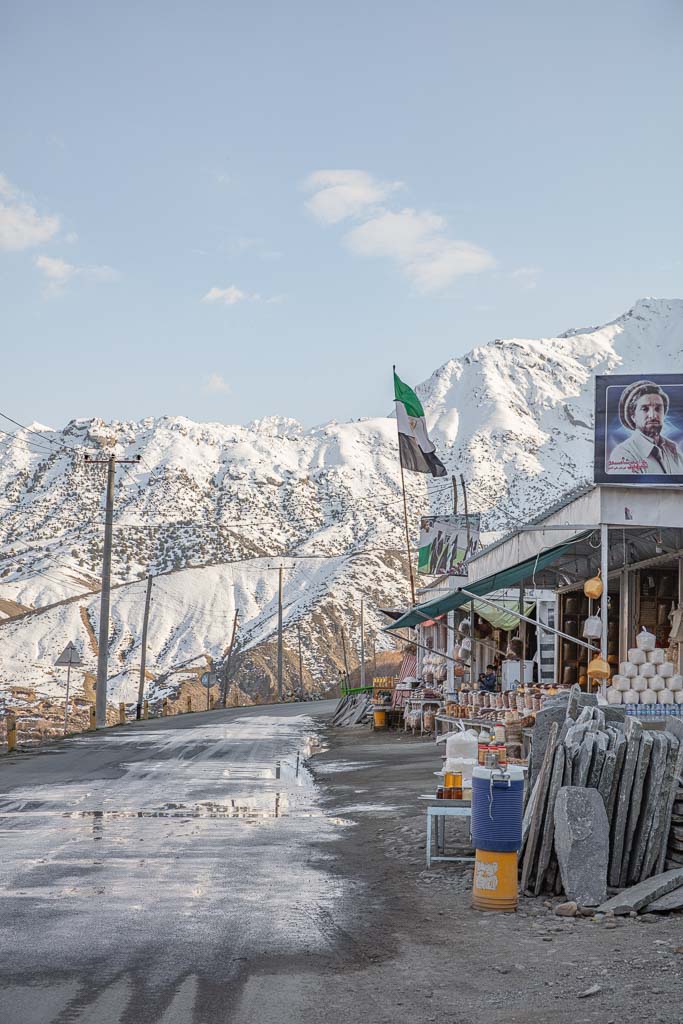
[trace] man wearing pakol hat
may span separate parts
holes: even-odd
[[[630,437],[616,446],[610,453],[606,468],[607,474],[662,475],[683,475],[683,456],[677,444],[662,434],[665,418],[669,409],[669,396],[657,383],[647,380],[638,380],[624,388],[619,403],[619,415],[622,425],[632,432]]]

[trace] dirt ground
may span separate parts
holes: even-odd
[[[346,881],[345,933],[336,935],[338,952],[321,989],[318,978],[297,973],[289,986],[280,978],[279,998],[287,1000],[288,1020],[298,1016],[301,1024],[320,1019],[322,992],[330,1007],[331,1019],[376,1022],[403,1020],[449,1024],[570,1024],[646,1020],[651,1024],[680,1024],[683,1019],[683,915],[660,916],[657,920],[560,918],[540,899],[521,898],[517,914],[485,914],[470,909],[472,865],[445,862],[425,868],[425,812],[418,795],[434,792],[441,749],[432,740],[395,732],[373,733],[366,727],[325,730],[326,749],[309,762],[328,812],[356,823],[345,829],[341,840],[325,850],[328,865]],[[449,853],[469,853],[468,820],[449,820]],[[267,982],[259,997],[262,1024],[277,1019],[268,1013]]]

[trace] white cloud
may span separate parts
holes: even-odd
[[[462,275],[481,272],[495,266],[495,260],[488,251],[470,242],[449,237],[448,226],[444,218],[430,211],[407,208],[392,210],[386,200],[402,186],[402,182],[380,182],[366,172],[358,170],[320,170],[306,178],[305,187],[314,192],[306,204],[320,222],[332,225],[353,216],[360,223],[344,236],[345,243],[352,252],[365,257],[385,257],[393,260],[419,291],[426,292],[445,288]]]
[[[541,268],[530,266],[524,266],[517,269],[510,274],[511,279],[517,282],[520,288],[527,290],[531,290],[537,287],[537,277],[541,272]]]
[[[230,387],[221,374],[216,373],[212,373],[209,377],[204,387],[204,391],[210,393],[222,393],[226,394],[230,392]]]
[[[69,244],[75,244],[78,242],[79,238],[78,234],[74,230],[65,235],[65,241]]]
[[[99,283],[108,283],[118,280],[120,276],[118,272],[112,268],[104,265],[79,267],[60,258],[42,255],[35,258],[35,265],[46,278],[46,294],[50,296],[56,296],[61,294],[69,283],[77,279]]]
[[[4,175],[0,175],[0,248],[9,251],[19,251],[47,242],[58,232],[60,225],[59,217],[49,215],[41,216],[32,204]]]
[[[492,255],[484,249],[466,241],[450,239],[445,232],[447,225],[443,217],[428,211],[420,211],[407,208],[396,212],[385,210],[346,234],[345,243],[353,252],[366,257],[387,257],[394,260],[420,292],[426,292],[444,288],[462,275],[484,271],[496,265]]]
[[[338,170],[319,170],[308,176],[303,186],[314,194],[306,203],[307,207],[319,221],[325,224],[334,224],[350,217],[358,216],[369,208],[378,205],[397,189],[402,187],[402,182],[381,182],[366,172],[359,170]]]
[[[258,293],[249,293],[242,290],[233,284],[223,288],[214,286],[202,297],[202,302],[211,303],[220,303],[231,306],[243,302],[262,302],[269,303],[273,301],[279,301],[281,297],[277,297],[273,300],[265,297]]]

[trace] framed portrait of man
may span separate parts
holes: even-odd
[[[594,479],[596,483],[643,485],[683,485],[683,375],[645,373],[641,375],[613,375],[596,377]]]

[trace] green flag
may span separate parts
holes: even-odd
[[[395,395],[401,465],[406,469],[416,472],[428,473],[435,477],[447,475],[446,468],[436,455],[434,446],[427,433],[424,410],[419,399],[413,390],[400,379],[394,370],[394,379]]]

